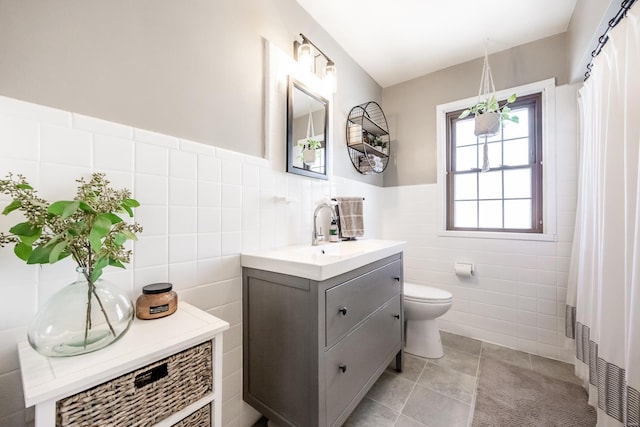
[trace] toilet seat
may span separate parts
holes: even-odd
[[[452,302],[453,296],[450,292],[440,289],[424,285],[420,285],[412,283],[404,282],[404,296],[405,300],[419,302],[426,302],[441,303]]]

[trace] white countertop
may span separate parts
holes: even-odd
[[[18,344],[25,403],[27,407],[34,405],[54,397],[70,395],[99,384],[187,348],[207,340],[229,328],[228,323],[190,305],[181,301],[177,311],[169,316],[152,320],[141,320],[136,318],[127,333],[117,341],[109,346],[91,353],[67,357],[46,357],[38,353],[25,341]]]
[[[325,243],[318,246],[306,245],[291,246],[270,250],[241,253],[241,262],[242,266],[301,277],[319,281],[328,279],[386,257],[399,253],[404,250],[405,242],[388,240],[364,239],[352,241],[345,241],[334,243]]]

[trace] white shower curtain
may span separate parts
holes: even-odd
[[[577,213],[567,296],[567,335],[576,341],[576,373],[588,388],[590,404],[598,409],[598,426],[617,426],[640,427],[640,196],[639,150],[640,144],[640,46],[639,7],[634,7],[610,34],[610,39],[594,62],[590,77],[580,90],[580,149]]]

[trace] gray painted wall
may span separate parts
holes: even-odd
[[[262,156],[264,143],[263,128],[263,39],[267,39],[284,51],[292,53],[294,41],[301,31],[326,52],[338,67],[338,92],[335,97],[334,114],[334,174],[355,179],[382,186],[382,176],[363,176],[356,172],[347,156],[344,129],[347,114],[352,106],[369,100],[380,101],[381,89],[294,0],[247,0],[237,1],[207,0],[113,0],[109,1],[91,0],[0,0],[0,95],[6,96],[121,123],[256,156]]]
[[[571,82],[581,82],[584,78],[584,74],[586,70],[586,65],[591,61],[591,53],[595,48],[598,42],[597,39],[604,31],[609,20],[615,16],[621,4],[621,0],[591,0],[589,1],[579,1],[575,9],[567,32],[570,57]]]
[[[436,147],[436,105],[475,96],[478,92],[483,62],[482,57],[474,60],[461,64],[383,89],[382,104],[386,114],[392,124],[392,157],[388,167],[384,174],[384,187],[435,183],[437,170]],[[567,54],[566,32],[490,55],[489,60],[497,90],[513,87],[554,77],[558,85],[568,83],[569,77]]]

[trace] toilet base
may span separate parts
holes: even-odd
[[[441,339],[435,318],[434,320],[406,320],[405,342],[404,351],[411,354],[421,357],[433,359],[437,359],[443,357],[444,353]]]

